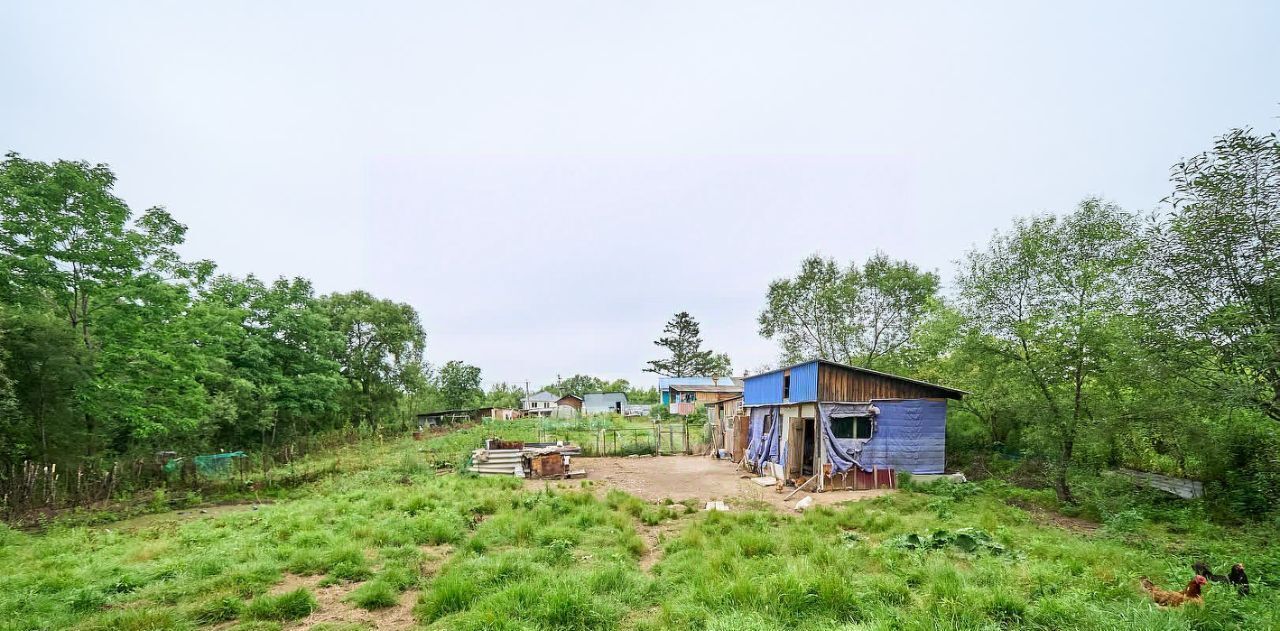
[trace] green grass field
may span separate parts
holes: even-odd
[[[885,629],[1280,629],[1280,600],[1265,579],[1280,568],[1280,556],[1264,532],[1225,531],[1206,525],[1117,520],[1096,531],[1069,530],[1007,503],[1007,498],[1038,499],[998,484],[942,488],[929,494],[914,491],[794,516],[742,505],[727,513],[707,513],[679,504],[652,504],[581,481],[550,491],[525,491],[515,479],[438,475],[432,462],[460,460],[491,428],[477,427],[418,442],[407,440],[365,446],[343,456],[335,474],[295,489],[260,508],[181,518],[149,517],[98,526],[55,525],[38,534],[0,528],[0,629],[289,629],[318,608],[318,590],[340,591],[342,606],[372,615],[410,605],[418,627],[433,629]],[[1243,599],[1219,585],[1209,587],[1204,605],[1164,611],[1155,607],[1136,586],[1144,573],[1168,588],[1186,584],[1190,562],[1201,557],[1220,567],[1242,560],[1255,576],[1254,595]],[[926,543],[941,529],[951,544],[912,548],[908,535],[921,535]],[[983,545],[959,545],[957,531],[969,533]],[[282,590],[281,583],[311,576],[305,586]],[[315,629],[356,629],[372,627],[335,623]]]

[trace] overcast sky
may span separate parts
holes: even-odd
[[[323,293],[361,288],[417,307],[427,328],[430,361],[461,359],[482,367],[486,380],[543,383],[579,372],[649,384],[643,362],[658,356],[652,342],[673,312],[687,309],[700,321],[709,347],[730,353],[736,372],[776,361],[776,346],[758,336],[755,323],[769,280],[791,274],[810,252],[859,261],[878,249],[951,277],[956,258],[1019,215],[1068,209],[1084,196],[1100,195],[1133,210],[1151,210],[1168,191],[1168,168],[1233,126],[1280,128],[1280,3],[1049,3],[743,2],[305,2],[4,2],[0,9],[0,148],[40,159],[70,158],[109,163],[120,177],[119,192],[136,210],[162,204],[189,227],[186,256],[214,259],[226,273],[310,277]]]

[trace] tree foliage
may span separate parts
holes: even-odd
[[[1280,140],[1275,133],[1260,136],[1249,130],[1235,130],[1218,139],[1211,150],[1177,164],[1173,170],[1174,193],[1168,198],[1171,208],[1166,221],[1157,222],[1151,229],[1152,256],[1145,284],[1148,309],[1161,335],[1153,337],[1167,360],[1179,366],[1178,373],[1200,391],[1228,397],[1280,421]]]
[[[446,409],[465,409],[477,406],[485,395],[481,387],[481,368],[456,360],[448,362],[440,369],[437,382],[441,406]]]
[[[908,351],[915,331],[937,302],[939,279],[936,273],[923,272],[909,262],[892,260],[882,253],[876,253],[861,266],[853,263],[842,269],[835,260],[814,255],[804,259],[797,277],[777,280],[769,285],[765,308],[758,317],[760,335],[780,342],[783,363],[795,363],[815,359],[824,359],[870,368],[884,367],[895,355]]]
[[[272,281],[216,275],[211,261],[185,262],[177,253],[187,229],[160,207],[136,213],[114,193],[115,177],[108,167],[73,161],[39,162],[9,153],[0,165],[0,356],[4,369],[0,384],[0,476],[12,463],[31,458],[47,461],[105,457],[154,449],[238,449],[259,441],[264,443],[395,413],[398,400],[420,383],[423,334],[414,309],[357,292],[319,299],[306,279]]]
[[[1105,400],[1104,376],[1108,374],[1130,310],[1130,287],[1142,250],[1136,218],[1114,206],[1092,198],[1083,202],[1073,213],[1061,217],[1049,215],[1018,221],[1010,232],[996,235],[986,249],[969,252],[957,281],[962,310],[990,352],[990,363],[1009,362],[1019,369],[1012,373],[1037,395],[1030,402],[1043,420],[1035,425],[1042,438],[1054,446],[1057,469],[1055,485],[1061,499],[1072,500],[1067,476],[1079,431],[1094,418],[1093,409],[1099,399]]]
[[[366,292],[356,291],[325,296],[322,301],[331,326],[339,332],[344,344],[337,357],[341,372],[349,382],[348,400],[352,411],[370,425],[375,424],[378,416],[391,410],[401,393],[418,386],[425,340],[425,334],[415,310],[409,305],[376,298]]]

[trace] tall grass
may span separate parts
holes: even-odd
[[[1189,525],[1128,516],[1092,533],[1069,532],[1008,503],[1018,492],[994,484],[913,492],[795,515],[756,510],[704,513],[582,484],[528,492],[517,479],[437,475],[434,467],[414,463],[458,460],[493,428],[477,427],[422,442],[398,441],[372,451],[352,474],[316,480],[277,504],[212,517],[91,527],[56,524],[40,534],[0,527],[0,629],[190,629],[233,622],[243,629],[284,628],[316,606],[309,591],[273,592],[287,574],[311,576],[323,584],[343,584],[349,605],[375,611],[397,604],[415,589],[414,614],[430,629],[1121,629],[1280,629],[1280,601],[1272,586],[1280,561],[1265,532],[1214,532],[1194,521]],[[1203,606],[1158,610],[1135,585],[1140,574],[1168,587],[1184,584],[1196,558],[1224,567],[1231,561],[1244,561],[1255,579],[1255,593],[1246,599],[1212,584]],[[892,544],[906,534],[981,528],[1006,552],[965,551],[955,546],[913,550]]]

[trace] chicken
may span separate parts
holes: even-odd
[[[1248,595],[1250,591],[1249,581],[1242,563],[1236,563],[1232,568],[1229,573],[1225,576],[1214,573],[1210,567],[1202,561],[1198,561],[1192,566],[1196,574],[1214,582],[1225,583],[1229,583],[1236,587],[1238,594],[1242,596]]]
[[[1236,587],[1239,595],[1244,596],[1248,595],[1250,591],[1250,586],[1248,578],[1245,572],[1243,563],[1236,563],[1232,568],[1227,577],[1228,581]]]
[[[1202,604],[1203,600],[1201,593],[1203,587],[1207,581],[1204,576],[1196,575],[1182,592],[1165,590],[1156,586],[1146,577],[1141,577],[1140,581],[1144,589],[1149,592],[1154,602],[1161,606],[1176,607],[1189,603]]]
[[[1210,581],[1217,582],[1225,582],[1229,579],[1225,576],[1217,574],[1203,561],[1198,561],[1192,565],[1192,567],[1196,574],[1205,578]]]

